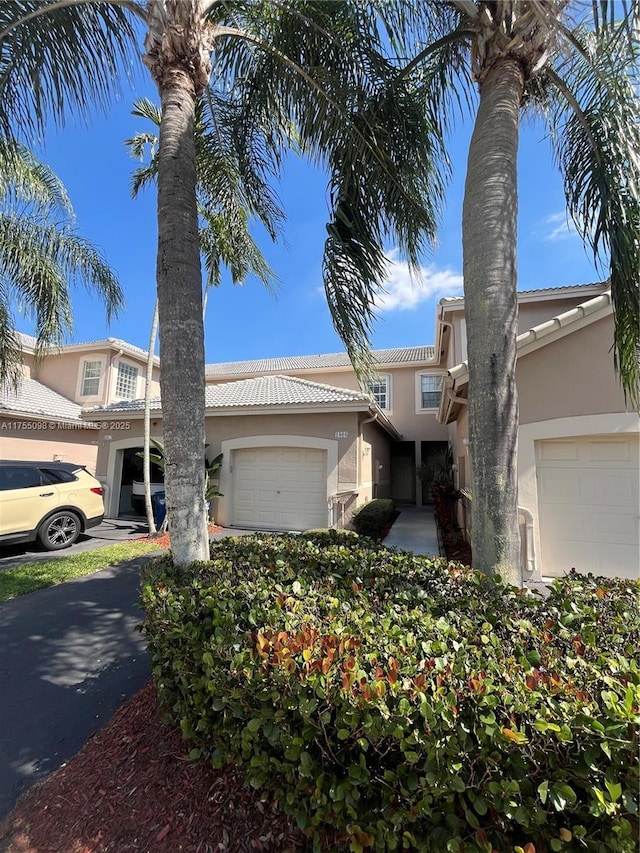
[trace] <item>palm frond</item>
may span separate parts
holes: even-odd
[[[20,342],[15,330],[14,319],[10,310],[10,302],[6,290],[0,277],[0,391],[7,390],[17,390],[22,376],[22,350]]]
[[[205,226],[200,228],[200,246],[207,275],[207,286],[219,286],[221,279],[221,264],[225,265],[229,270],[233,283],[237,285],[243,284],[251,274],[257,277],[268,289],[272,289],[276,281],[275,274],[264,258],[261,251],[249,232],[245,214],[239,221],[227,217],[221,213],[212,213],[199,208],[199,215]]]
[[[253,134],[261,140],[266,161],[277,164],[278,152],[295,140],[304,155],[329,169],[329,221],[323,270],[326,292],[336,329],[358,369],[365,369],[375,298],[382,284],[385,268],[384,242],[392,241],[415,267],[423,250],[433,241],[449,168],[441,123],[425,112],[425,82],[421,91],[413,74],[402,77],[396,61],[388,59],[373,5],[353,2],[312,2],[308,1],[234,3],[233,17],[226,21],[245,37],[222,39],[217,47],[219,64],[226,71],[219,88],[234,86],[242,105],[240,124],[244,139]],[[431,72],[424,77],[435,92],[438,84],[435,60]]]
[[[85,240],[69,229],[54,223],[42,224],[14,214],[0,213],[0,279],[3,285],[5,321],[9,323],[11,302],[19,304],[23,313],[35,319],[38,355],[51,346],[61,344],[73,328],[70,294],[70,286],[82,283],[104,301],[108,318],[112,317],[123,305],[122,294],[116,278],[97,251]],[[9,339],[0,356],[0,364],[6,369],[15,355],[15,349]]]
[[[53,0],[4,0],[0,5],[0,134],[4,136],[40,134],[49,115],[61,126],[72,113],[84,116],[97,107],[104,107],[111,95],[119,91],[119,81],[138,58],[135,33],[131,21],[131,13],[123,7],[106,3],[63,6]],[[47,6],[56,5],[55,15],[48,14]]]
[[[270,186],[261,174],[253,172],[244,156],[235,132],[237,106],[232,98],[210,91],[196,103],[195,132],[198,212],[201,224],[199,231],[200,245],[207,274],[207,286],[220,284],[222,264],[228,267],[234,284],[242,284],[251,273],[270,288],[277,279],[250,234],[250,220],[258,217],[274,240],[278,237],[283,216]],[[134,172],[132,180],[132,196],[136,196],[140,189],[156,179],[158,166],[157,156],[158,138],[152,133],[140,133],[125,142],[132,155],[140,157],[151,156],[144,166]],[[134,102],[133,115],[149,120],[159,129],[162,116],[161,109],[146,98]]]
[[[639,65],[628,61],[628,46],[605,31],[604,37],[586,29],[573,37],[581,41],[583,49],[566,55],[557,69],[557,84],[550,100],[554,151],[563,175],[568,209],[578,231],[592,251],[595,261],[602,267],[608,267],[615,321],[614,360],[625,392],[634,406],[640,406],[640,367],[638,361],[640,342],[640,126],[637,121],[640,110]]]
[[[36,213],[58,211],[63,217],[73,217],[73,209],[65,188],[61,181],[49,167],[40,161],[23,144],[4,138],[0,138],[0,202],[4,207],[24,204],[33,206]]]

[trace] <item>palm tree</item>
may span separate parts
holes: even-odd
[[[371,326],[367,311],[384,274],[383,238],[397,242],[415,266],[427,235],[434,235],[435,215],[442,198],[442,178],[432,168],[430,123],[411,96],[412,81],[385,57],[386,46],[374,5],[355,0],[147,0],[146,4],[125,0],[91,4],[89,0],[5,0],[0,13],[0,110],[7,125],[28,125],[25,104],[33,108],[40,124],[49,105],[59,116],[70,101],[85,97],[81,82],[93,72],[93,91],[107,92],[118,55],[129,55],[131,27],[125,17],[132,13],[146,26],[144,62],[158,88],[162,113],[158,154],[158,238],[157,291],[159,307],[164,439],[166,450],[167,505],[173,536],[173,559],[178,566],[208,557],[204,504],[204,347],[201,315],[202,291],[197,207],[196,104],[204,97],[211,100],[218,130],[225,124],[240,154],[238,160],[248,185],[278,174],[282,155],[293,139],[303,153],[329,166],[331,217],[324,264],[325,286],[337,329],[357,364],[366,362],[366,336]]]
[[[6,139],[0,139],[0,382],[17,386],[21,373],[21,349],[14,322],[13,305],[19,304],[23,313],[34,317],[37,337],[36,353],[41,356],[48,347],[61,344],[73,327],[70,293],[70,284],[82,282],[96,292],[105,302],[108,318],[122,306],[122,294],[116,278],[96,249],[76,232],[73,209],[61,181],[24,146]]]
[[[521,115],[530,113],[546,123],[555,159],[563,176],[568,212],[598,264],[608,269],[615,315],[614,359],[625,393],[636,407],[640,401],[640,371],[637,354],[640,342],[640,124],[638,16],[638,4],[606,2],[582,4],[569,0],[453,0],[441,3],[422,3],[407,17],[405,4],[395,4],[397,14],[393,21],[396,34],[421,39],[420,48],[404,69],[419,81],[433,114],[440,115],[436,133],[443,138],[459,107],[476,107],[474,128],[469,150],[463,208],[463,266],[468,345],[470,447],[473,463],[472,557],[477,568],[499,574],[520,585],[516,460],[519,403],[515,381],[517,322],[517,158]]]
[[[195,137],[198,175],[197,193],[200,222],[200,245],[206,271],[202,316],[204,323],[209,289],[221,283],[221,262],[228,267],[234,284],[242,284],[251,273],[269,289],[275,284],[275,276],[248,230],[248,213],[260,219],[274,241],[279,233],[283,215],[268,185],[262,186],[258,194],[253,186],[248,193],[242,184],[241,172],[234,161],[233,146],[221,146],[211,110],[211,100],[203,100],[196,103]],[[156,135],[161,125],[161,110],[146,98],[134,102],[133,115],[150,121],[155,127],[154,132],[142,132],[124,142],[133,156],[146,162],[133,173],[132,196],[136,197],[142,189],[157,178],[158,164],[158,140]],[[156,299],[148,349],[144,404],[143,471],[145,490],[145,505],[150,537],[156,533],[151,497],[150,464],[151,439],[150,432],[151,384],[158,323],[158,303]]]

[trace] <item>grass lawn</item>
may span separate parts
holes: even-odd
[[[48,560],[37,561],[0,571],[0,602],[35,590],[52,586],[77,577],[83,576],[157,550],[161,547],[158,543],[145,540],[138,540],[131,542],[123,542],[93,550]]]

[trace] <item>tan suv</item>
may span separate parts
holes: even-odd
[[[87,529],[100,524],[104,516],[103,492],[101,484],[83,466],[65,462],[37,462],[0,460],[0,544],[15,544],[37,540],[46,550],[59,550],[70,546],[76,541],[79,535]]]

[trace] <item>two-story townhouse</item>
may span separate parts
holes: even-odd
[[[436,421],[443,372],[433,347],[423,346],[374,351],[377,374],[372,386],[362,389],[346,353],[209,364],[206,368],[206,415],[207,457],[224,454],[218,487],[224,496],[213,508],[216,519],[225,525],[272,529],[345,524],[355,507],[373,497],[392,497],[399,503],[421,503],[423,486],[417,475],[420,463],[435,449],[447,444],[447,428]],[[138,452],[142,439],[143,403],[135,401],[88,411],[85,416],[109,422],[129,423],[130,429],[101,443],[98,462],[99,473],[112,487],[107,513],[115,513],[123,504],[118,496],[127,453]],[[153,401],[152,436],[161,440],[162,428],[160,400]]]
[[[606,283],[520,293],[516,378],[519,401],[518,481],[521,528],[523,582],[534,586],[575,567],[579,571],[611,576],[638,577],[640,573],[639,485],[640,481],[640,422],[621,389],[612,361],[613,307]],[[445,299],[439,306],[438,322],[451,324],[445,378],[438,419],[449,427],[449,441],[454,456],[456,483],[461,488],[472,487],[473,452],[469,444],[467,401],[469,375],[466,360],[466,336],[463,299]],[[461,510],[461,526],[470,528],[469,506]]]
[[[22,354],[22,380],[17,388],[5,387],[0,390],[0,457],[6,459],[24,459],[70,461],[85,465],[90,472],[96,473],[99,447],[106,433],[100,431],[100,423],[81,417],[82,410],[140,398],[144,393],[147,355],[145,351],[116,338],[62,346],[51,350],[42,358],[36,357],[36,339],[27,335],[20,335]],[[125,484],[124,495],[130,494],[132,480],[140,466],[136,455],[131,453],[124,467]],[[159,395],[159,361],[154,359],[152,394]]]
[[[356,506],[376,496],[393,496],[400,504],[423,502],[419,466],[436,450],[448,445],[452,451],[457,486],[468,487],[472,480],[473,455],[468,442],[466,336],[463,298],[442,299],[436,312],[435,345],[375,351],[377,378],[370,388],[362,389],[345,353],[210,364],[206,369],[206,426],[208,458],[224,453],[219,486],[224,496],[212,509],[221,524],[269,530],[345,524]],[[611,299],[605,283],[520,292],[517,379],[520,403],[519,459],[523,582],[534,584],[572,568],[616,575],[638,576],[639,421],[627,404],[612,366],[613,321]],[[142,438],[144,352],[121,341],[111,340],[67,347],[38,365],[27,356],[22,397],[0,403],[0,452],[12,458],[87,458],[105,485],[107,515],[131,511],[130,482],[135,475]],[[1,428],[7,421],[37,419],[48,420],[41,432]],[[156,396],[152,409],[152,435],[162,440],[162,402]],[[70,436],[60,421],[65,417],[80,428]],[[461,525],[469,526],[469,517],[461,513]]]

